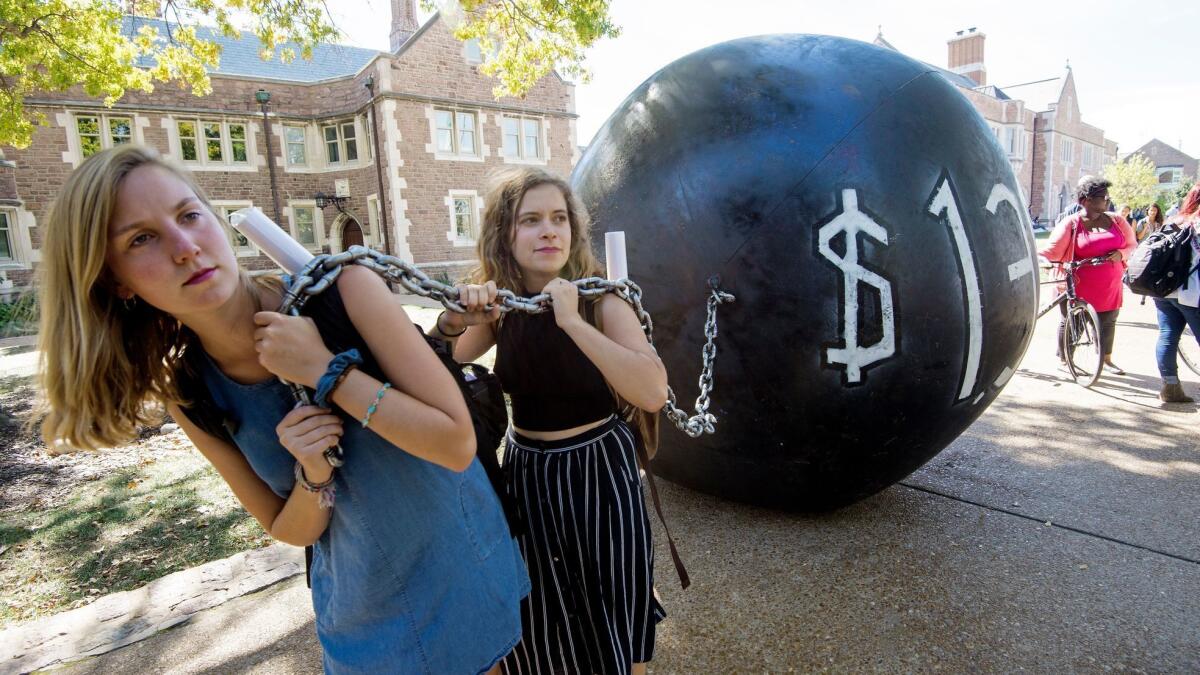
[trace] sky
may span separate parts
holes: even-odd
[[[1180,0],[1095,0],[1087,3],[1016,0],[1006,3],[944,0],[807,2],[776,0],[740,0],[732,3],[713,0],[612,0],[610,14],[623,31],[620,37],[599,43],[587,53],[593,80],[576,85],[578,143],[585,146],[607,118],[640,83],[673,60],[710,45],[742,37],[773,33],[819,33],[871,42],[879,32],[903,54],[945,68],[948,40],[959,30],[974,27],[986,35],[984,59],[988,83],[1002,87],[1064,75],[1068,62],[1074,73],[1082,121],[1102,129],[1124,155],[1155,138],[1200,158],[1200,69],[1195,36],[1200,25],[1200,3]],[[390,0],[343,0],[336,3],[335,20],[351,45],[388,50]]]

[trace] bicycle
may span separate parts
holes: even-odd
[[[1103,366],[1103,350],[1100,335],[1099,317],[1093,307],[1077,295],[1075,289],[1076,271],[1083,266],[1104,264],[1110,260],[1106,255],[1082,260],[1058,263],[1066,273],[1064,278],[1039,283],[1043,285],[1065,283],[1067,288],[1037,312],[1038,319],[1061,304],[1066,303],[1066,320],[1059,347],[1060,358],[1065,362],[1067,371],[1075,382],[1089,388],[1099,380]]]
[[[1179,360],[1191,370],[1195,374],[1200,375],[1200,347],[1190,327],[1186,325],[1183,332],[1178,347],[1178,354]]]

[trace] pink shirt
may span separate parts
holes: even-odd
[[[1107,213],[1115,225],[1112,229],[1090,232],[1082,223],[1084,213],[1080,211],[1059,221],[1050,235],[1047,246],[1040,253],[1052,262],[1064,262],[1100,256],[1119,250],[1122,255],[1122,261],[1078,268],[1076,280],[1076,292],[1099,312],[1110,311],[1122,307],[1123,292],[1121,282],[1125,261],[1136,247],[1137,243],[1133,229],[1124,218],[1114,213]]]

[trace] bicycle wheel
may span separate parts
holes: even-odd
[[[1094,385],[1100,378],[1103,360],[1103,352],[1100,337],[1098,316],[1093,308],[1085,302],[1078,301],[1069,305],[1067,321],[1063,336],[1062,353],[1068,365],[1068,369],[1074,381],[1086,387]]]
[[[1178,348],[1178,352],[1179,360],[1191,370],[1195,374],[1200,375],[1200,344],[1198,344],[1195,336],[1189,327],[1185,326]]]

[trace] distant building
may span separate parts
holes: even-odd
[[[1173,192],[1178,189],[1185,177],[1193,180],[1197,178],[1198,160],[1167,144],[1157,139],[1153,139],[1128,155],[1141,155],[1147,158],[1155,167],[1159,189],[1164,192]]]
[[[457,42],[438,14],[418,28],[413,0],[391,0],[391,52],[327,44],[318,46],[312,60],[260,61],[258,41],[247,32],[239,41],[208,32],[223,48],[220,66],[212,75],[213,94],[200,99],[172,85],[159,85],[151,95],[132,91],[111,109],[78,88],[32,96],[25,104],[46,114],[50,125],[36,129],[30,148],[0,148],[0,285],[28,286],[40,254],[39,224],[70,171],[96,150],[130,142],[147,145],[190,168],[219,211],[258,206],[313,251],[337,252],[360,241],[414,263],[429,273],[456,277],[473,264],[486,175],[504,165],[538,165],[567,175],[577,156],[573,85],[552,74],[540,80],[524,100],[492,98],[493,81],[477,72],[481,57],[477,45]],[[229,232],[238,255],[248,269],[274,267],[252,244]],[[350,197],[340,206],[318,207],[318,193]],[[162,20],[127,17],[128,31],[143,23],[162,26]],[[256,93],[269,94],[265,119]]]
[[[1072,69],[1068,66],[1064,75],[1028,83],[1001,87],[988,84],[984,58],[985,34],[973,28],[959,32],[948,41],[947,68],[934,67],[968,99],[988,124],[1011,165],[1021,192],[1035,219],[1041,222],[1050,222],[1071,203],[1075,182],[1083,175],[1101,173],[1103,166],[1117,157],[1117,143],[1105,138],[1104,131],[1082,121]],[[876,45],[895,50],[880,33],[874,41]]]

